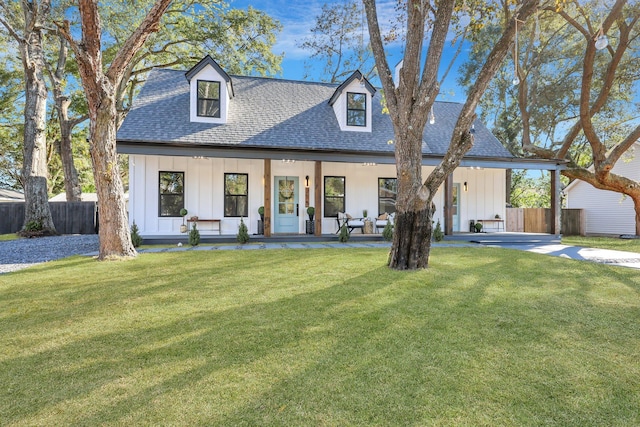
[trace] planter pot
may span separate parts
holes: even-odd
[[[306,224],[306,234],[314,234],[315,232],[315,222],[312,220],[307,220],[305,226]]]
[[[182,233],[186,233],[188,228],[187,229],[187,225],[183,224],[181,225],[180,226],[180,232]]]

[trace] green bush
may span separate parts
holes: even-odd
[[[476,232],[480,233],[483,227],[483,224],[479,222],[476,222],[474,226],[476,230]]]
[[[237,236],[237,241],[243,244],[247,243],[250,239],[250,238],[247,227],[244,222],[242,218],[241,219]]]
[[[131,227],[131,240],[134,247],[136,248],[142,245],[143,239],[139,234],[139,230],[137,225],[134,221]]]
[[[383,238],[387,241],[391,241],[393,238],[393,225],[388,219],[387,223],[384,228],[382,234]]]
[[[436,242],[439,242],[443,240],[444,236],[444,234],[441,228],[440,221],[438,220],[436,224],[436,226],[433,232],[433,237]]]
[[[338,238],[339,242],[344,243],[345,243],[349,240],[350,236],[346,225],[344,225],[340,228],[340,232]]]
[[[196,226],[196,223],[194,222],[191,230],[189,234],[189,244],[192,246],[196,246],[199,244],[200,240],[200,235],[199,231]]]
[[[34,220],[31,220],[25,224],[24,229],[25,231],[30,232],[34,232],[41,231],[43,228],[42,222]]]

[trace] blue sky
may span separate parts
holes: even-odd
[[[263,11],[279,21],[283,25],[283,29],[274,48],[274,53],[284,53],[284,59],[282,65],[282,78],[297,80],[303,79],[305,60],[309,59],[309,52],[301,49],[297,46],[310,34],[310,30],[315,24],[315,19],[320,13],[324,3],[337,3],[345,0],[230,0],[230,6],[236,8],[245,8],[250,5],[255,8]],[[456,84],[457,68],[464,60],[463,54],[456,61],[440,91],[439,100],[460,102],[464,100],[464,91]],[[391,16],[396,0],[378,0],[377,4],[379,17],[382,26],[385,16]],[[393,66],[401,59],[401,46],[390,49],[391,55],[388,59],[389,64]],[[448,44],[445,50],[442,72],[455,52]],[[311,80],[319,80],[318,75]]]

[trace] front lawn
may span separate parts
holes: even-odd
[[[345,249],[198,251],[146,254],[128,262],[99,262],[80,256],[0,276],[0,413],[2,425],[204,425],[237,426],[462,425],[627,426],[640,424],[640,277],[635,270],[495,248],[434,248],[429,270],[411,273],[391,271],[384,266],[387,249]]]

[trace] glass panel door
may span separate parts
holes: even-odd
[[[298,177],[284,177],[275,177],[275,187],[274,191],[275,197],[274,233],[299,233],[299,215],[298,192]]]
[[[460,183],[455,183],[452,189],[453,193],[452,216],[452,232],[460,232],[460,221],[459,217],[460,207]]]

